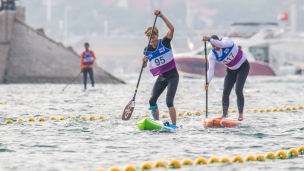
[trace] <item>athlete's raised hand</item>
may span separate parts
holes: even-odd
[[[162,16],[162,14],[161,10],[154,10],[154,14],[158,16]]]
[[[209,39],[209,37],[205,36],[203,36],[202,41],[208,41]]]

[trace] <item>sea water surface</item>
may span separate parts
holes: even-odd
[[[138,76],[137,74],[122,76],[127,83],[126,85],[97,84],[95,88],[85,92],[81,91],[82,85],[78,84],[71,85],[62,92],[62,88],[66,85],[51,84],[29,85],[25,84],[7,85],[0,85],[0,123],[0,170],[29,171],[41,170],[48,171],[93,171],[99,168],[107,170],[114,165],[122,170],[128,163],[137,167],[145,161],[152,163],[158,160],[168,162],[174,158],[180,161],[187,157],[193,161],[200,156],[208,160],[212,156],[220,158],[225,156],[231,159],[234,155],[239,155],[243,158],[248,155],[265,154],[270,151],[275,153],[279,150],[286,150],[304,145],[304,110],[276,112],[251,112],[255,109],[280,108],[304,105],[304,76],[268,77],[249,77],[244,89],[245,103],[244,125],[234,128],[204,129],[202,125],[205,115],[202,111],[205,107],[206,95],[203,89],[204,79],[181,78],[175,100],[177,112],[193,112],[200,110],[201,116],[191,115],[177,118],[177,125],[183,125],[183,129],[175,132],[138,131],[135,126],[135,122],[142,118],[137,119],[133,118],[128,121],[123,121],[118,116],[133,96]],[[294,159],[228,164],[212,164],[200,166],[184,166],[180,170],[190,171],[211,170],[304,170],[304,160],[302,156]],[[140,83],[133,116],[148,113],[148,102],[155,78],[150,75],[144,74]],[[208,93],[209,117],[216,117],[222,115],[216,111],[221,108],[221,102],[223,78],[214,78]],[[166,89],[159,99],[158,103],[161,115],[168,112],[165,102]],[[77,119],[83,115],[87,117],[103,115],[106,119],[94,121],[84,121]],[[237,109],[235,92],[232,92],[230,98],[230,109]],[[49,121],[50,116],[58,117],[63,116],[67,119],[63,121]],[[5,125],[6,119],[12,119],[15,124]],[[230,113],[230,118],[237,118],[237,113]],[[29,117],[34,117],[36,122],[27,122]],[[37,122],[39,117],[44,117],[46,122]],[[68,119],[73,115],[77,117],[76,121]],[[19,117],[23,118],[24,122],[15,122]],[[170,120],[161,117],[162,121]],[[160,171],[170,169],[154,169]]]

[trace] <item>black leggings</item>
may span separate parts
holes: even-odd
[[[161,75],[159,75],[154,85],[149,102],[150,106],[155,106],[159,97],[168,85],[166,100],[167,107],[173,107],[174,98],[176,93],[179,80],[179,75],[168,78],[166,78]]]
[[[234,84],[236,84],[235,89],[235,90],[237,97],[237,102],[238,110],[239,114],[243,114],[244,102],[243,90],[245,82],[249,72],[250,66],[247,60],[241,65],[241,67],[236,70],[231,70],[227,68],[226,73],[224,84],[223,96],[222,97],[223,115],[226,116],[227,116],[229,105],[229,97]]]
[[[87,73],[89,73],[89,75],[91,82],[93,88],[94,86],[94,82],[93,73],[93,69],[91,68],[84,68],[83,71],[83,77],[84,89],[86,89],[87,81]]]

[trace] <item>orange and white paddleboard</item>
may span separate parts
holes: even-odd
[[[242,121],[239,121],[234,119],[218,117],[219,118],[209,118],[204,120],[203,124],[205,128],[220,128],[227,127],[232,128],[238,126],[242,124]]]

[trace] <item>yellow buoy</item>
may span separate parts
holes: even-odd
[[[181,167],[181,165],[179,161],[175,159],[171,159],[173,160],[169,161],[168,166],[169,168],[173,168],[176,169]]]
[[[272,111],[273,112],[277,112],[279,110],[277,108],[273,108]]]
[[[201,115],[200,111],[196,111],[194,114],[198,116],[200,116]]]
[[[50,120],[55,121],[56,119],[56,117],[52,116],[51,115]]]
[[[260,109],[259,112],[262,113],[266,111],[264,109]]]
[[[183,112],[178,112],[178,116],[182,117],[184,114]]]
[[[60,120],[66,120],[64,116],[60,116],[59,119]]]
[[[267,107],[266,112],[271,112],[271,110],[272,109],[268,108]]]
[[[145,162],[141,164],[140,167],[141,170],[147,170],[152,169],[152,165],[148,162]]]
[[[269,152],[265,154],[264,158],[266,159],[270,159],[275,160],[276,158],[275,154],[271,152]]]
[[[23,122],[23,117],[22,119],[21,117],[17,119],[17,122]]]
[[[234,113],[238,112],[234,109],[230,111],[232,112],[230,113]]]
[[[73,114],[70,118],[70,120],[76,120],[76,118]]]
[[[105,170],[98,168],[100,169],[96,169],[95,171],[103,171]]]
[[[265,161],[265,159],[263,155],[261,154],[257,154],[259,155],[256,155],[255,159],[256,157],[256,161]]]
[[[157,160],[155,163],[154,161],[153,168],[166,168],[166,166],[165,162],[161,161],[162,160]]]
[[[181,161],[181,162],[182,167],[184,165],[193,165],[193,162],[189,159],[185,159]]]
[[[38,122],[44,122],[45,120],[45,118],[41,117],[39,119],[38,117]]]
[[[287,154],[282,150],[278,150],[280,151],[277,151],[276,155],[275,155],[277,159],[283,159],[283,160],[287,158]]]
[[[252,111],[250,110],[249,108],[247,111],[248,113]]]
[[[143,117],[150,117],[150,115],[146,113],[146,114],[143,115]]]
[[[120,171],[119,168],[115,167],[112,167],[107,170],[109,171]]]
[[[0,101],[0,104],[2,104],[4,103]]]
[[[29,117],[31,118],[28,118],[28,122],[35,122],[35,119],[33,117]]]
[[[117,114],[117,117],[122,117],[122,114]]]
[[[232,162],[228,159],[230,158],[224,157],[223,157],[220,159],[220,163],[230,163]]]
[[[298,157],[298,151],[294,148],[292,148],[288,150],[287,154],[289,158],[296,157]]]
[[[81,116],[80,119],[83,120],[87,120],[85,116]]]
[[[141,117],[141,116],[142,115],[138,114],[133,117],[136,119],[137,119]]]
[[[13,121],[9,119],[8,121],[7,119],[5,123],[8,124],[13,124]]]
[[[104,120],[104,116],[102,115],[101,114],[98,118],[98,120]]]
[[[234,156],[231,161],[233,163],[238,162],[239,163],[243,163],[244,162],[242,158],[239,156]]]
[[[228,110],[228,113],[231,113],[231,110]]]
[[[291,107],[287,106],[285,109],[285,110],[290,111],[291,111]]]
[[[95,116],[91,116],[90,115],[89,120],[94,121],[96,120]]]
[[[256,157],[251,155],[247,155],[249,156],[246,156],[244,160],[245,162],[249,162],[256,161]]]
[[[210,159],[209,157],[208,164],[216,163],[219,163],[220,162],[218,158],[216,157],[211,157]]]
[[[279,108],[278,111],[284,111],[284,109],[283,108]]]
[[[254,113],[257,113],[259,111],[256,109],[254,109]]]
[[[168,118],[168,115],[166,114],[162,114],[161,117],[164,118]]]
[[[126,167],[122,170],[125,171],[136,171],[136,167],[132,165],[129,165],[125,166]]]
[[[294,106],[290,109],[294,110],[297,110],[297,107]]]
[[[206,109],[203,109],[202,112],[205,113],[206,111]]]
[[[207,162],[205,158],[200,157],[196,159],[194,163],[196,165],[208,164],[207,163]]]
[[[300,105],[299,107],[298,105],[298,109],[304,109],[304,107]]]
[[[188,116],[192,116],[192,113],[189,111],[187,111],[186,114]]]
[[[297,149],[298,153],[298,154],[303,155],[304,153],[304,146],[301,146]]]
[[[216,111],[219,113],[222,113],[222,110],[220,109]]]

